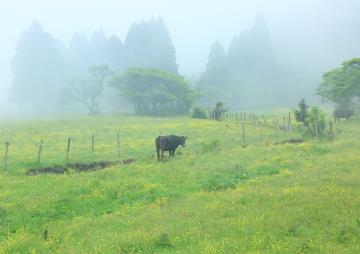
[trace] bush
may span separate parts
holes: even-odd
[[[220,102],[219,101],[216,105],[216,106],[213,112],[214,114],[214,118],[217,120],[221,120],[223,119],[223,115],[228,111],[224,108],[224,103]]]
[[[306,119],[308,116],[308,110],[309,106],[306,104],[305,99],[301,99],[301,100],[298,104],[298,108],[294,109],[294,111],[295,117],[297,121],[303,123],[305,126],[306,124]]]
[[[319,135],[319,136],[324,134],[325,126],[326,128],[325,118],[326,114],[318,107],[315,106],[311,108],[306,119],[306,122],[313,136],[314,135],[315,137],[316,133]]]
[[[203,109],[199,107],[195,107],[197,108],[194,108],[192,114],[192,118],[202,119],[206,119],[207,117],[206,111]]]

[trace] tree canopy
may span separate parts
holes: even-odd
[[[113,77],[112,84],[117,87],[125,98],[133,103],[136,114],[155,115],[159,115],[163,116],[168,115],[172,115],[187,114],[193,102],[194,98],[193,92],[189,88],[187,83],[184,77],[176,74],[154,69],[130,68],[120,76]]]
[[[83,76],[75,76],[70,79],[69,85],[65,91],[68,99],[78,102],[86,106],[89,110],[89,114],[97,114],[100,112],[99,105],[99,98],[103,92],[105,79],[113,74],[113,72],[108,65],[96,65],[89,67],[87,74]]]
[[[324,73],[322,82],[320,84],[316,92],[321,96],[328,99],[333,102],[336,103],[338,108],[344,109],[348,109],[351,107],[354,98],[360,98],[360,58],[355,58],[348,61],[343,62],[341,66],[325,73]]]

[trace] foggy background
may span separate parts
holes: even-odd
[[[279,0],[267,1],[269,0],[241,1],[237,0],[207,1],[203,0],[195,1],[186,0],[178,1],[152,0],[148,1],[118,1],[114,0],[92,1],[79,0],[75,1],[47,1],[43,0],[23,1],[18,0],[8,1],[2,0],[0,14],[0,104],[2,113],[7,110],[8,92],[13,79],[12,75],[11,64],[17,42],[33,21],[38,21],[44,30],[67,45],[74,33],[79,32],[89,37],[96,30],[102,29],[108,37],[115,33],[123,42],[131,24],[135,21],[148,20],[152,17],[162,17],[170,33],[172,41],[176,51],[176,60],[179,67],[179,73],[188,76],[199,75],[205,70],[210,49],[215,40],[219,40],[227,51],[233,38],[245,30],[250,29],[256,17],[261,14],[265,17],[276,63],[284,69],[289,68],[297,70],[294,78],[302,80],[301,84],[305,86],[309,95],[314,94],[314,90],[321,78],[323,72],[337,66],[343,61],[360,55],[360,2],[356,0],[305,0],[299,1]],[[290,88],[294,84],[288,84]]]

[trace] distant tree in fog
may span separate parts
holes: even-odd
[[[59,52],[60,44],[47,33],[45,33],[39,23],[33,22],[29,29],[25,31],[20,39],[16,48],[16,52],[12,64],[12,69],[14,77],[10,93],[10,100],[20,103],[31,103],[34,110],[41,111],[45,109],[54,108],[65,83],[65,71],[62,59]]]
[[[170,115],[187,114],[194,100],[193,92],[189,88],[184,77],[176,74],[165,72],[160,70],[152,69],[130,68],[123,75],[114,77],[111,83],[120,90],[121,94],[128,100],[133,103],[136,114],[153,115]]]
[[[278,84],[277,67],[274,58],[269,32],[265,18],[260,15],[255,20],[251,29],[243,32],[232,40],[227,54],[220,43],[216,42],[212,47],[209,55],[209,59],[206,70],[203,74],[198,87],[204,95],[202,101],[209,106],[219,100],[225,101],[229,104],[235,105],[250,106],[247,104],[256,102],[260,103],[266,99],[268,100],[270,94],[276,95],[281,89],[277,88]]]
[[[175,50],[169,33],[164,22],[161,18],[156,19],[152,18],[149,22],[143,21],[140,24],[136,23],[132,24],[127,34],[125,41],[125,48],[127,56],[127,64],[129,67],[133,67],[154,68],[169,72],[176,73],[178,72],[176,61]]]
[[[353,104],[355,98],[360,99],[360,58],[355,58],[348,61],[343,62],[341,66],[323,74],[323,80],[319,86],[317,90],[318,95],[328,99],[336,104],[337,110],[350,110]]]
[[[85,72],[90,65],[91,54],[90,50],[90,46],[88,40],[86,36],[80,33],[75,33],[72,38],[70,42],[69,47],[66,49],[64,59],[65,59],[67,74],[69,76],[73,75],[74,73],[78,73]]]
[[[117,36],[113,35],[108,39],[107,46],[106,56],[107,62],[111,68],[117,71],[123,71],[127,64],[126,61],[125,49],[124,46],[122,42]]]
[[[222,45],[218,40],[213,45],[211,49],[206,67],[206,71],[202,74],[200,78],[199,87],[203,92],[203,99],[212,104],[216,102],[219,98],[219,94],[223,94],[227,92],[227,88],[229,81],[229,77],[227,60],[226,53]]]
[[[69,84],[65,91],[65,94],[69,100],[75,101],[80,103],[87,107],[90,114],[97,114],[100,112],[99,105],[99,99],[103,91],[106,78],[112,75],[113,71],[109,67],[108,65],[95,65],[88,68],[88,73],[84,76],[75,76],[70,79]]]

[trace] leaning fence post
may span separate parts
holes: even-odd
[[[318,124],[319,123],[315,122],[315,130],[316,138],[318,138]]]
[[[71,139],[72,138],[68,137],[67,147],[66,154],[66,163],[70,162],[69,161],[69,156],[71,143]]]
[[[91,137],[91,139],[92,147],[91,145],[92,151],[92,155],[94,158],[95,146],[95,137],[94,133]]]
[[[118,155],[120,158],[120,135],[118,132],[117,137],[117,143]]]
[[[10,144],[11,143],[7,141],[6,143],[5,141],[5,146],[4,161],[4,170],[7,170],[8,160],[8,152]]]
[[[40,167],[41,159],[41,155],[43,144],[43,140],[41,140],[40,143],[39,148],[38,146],[37,160],[38,167]]]

